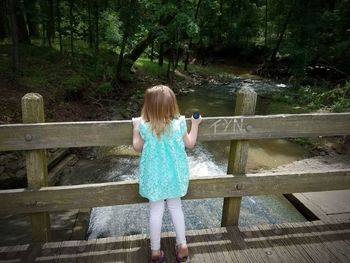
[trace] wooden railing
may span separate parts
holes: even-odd
[[[139,203],[148,201],[139,196],[137,181],[132,181],[48,187],[47,180],[46,149],[51,148],[83,147],[88,146],[109,146],[125,144],[131,144],[132,126],[131,121],[66,122],[56,123],[44,123],[43,98],[38,94],[29,93],[22,98],[23,124],[12,124],[0,125],[0,151],[25,150],[28,185],[26,189],[0,190],[0,214],[32,213],[32,229],[34,241],[46,241],[50,239],[50,225],[48,212],[68,209]],[[214,175],[209,177],[191,178],[188,193],[184,199],[192,199],[224,197],[224,204],[222,225],[228,225],[237,224],[239,216],[240,197],[248,195],[260,195],[301,192],[350,189],[350,169],[331,170],[324,173],[312,172],[297,173],[293,172],[283,173],[246,174],[245,169],[250,139],[262,139],[325,136],[350,135],[350,113],[294,114],[259,116],[246,116],[254,113],[256,98],[256,94],[248,89],[242,89],[237,96],[235,112],[237,116],[204,118],[200,127],[199,140],[203,141],[216,140],[231,140],[231,147],[229,159],[228,175]]]

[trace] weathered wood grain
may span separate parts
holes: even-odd
[[[247,140],[232,140],[230,143],[230,150],[228,160],[228,165],[227,174],[238,174],[243,176],[246,171],[246,164],[248,159],[249,141]],[[253,115],[255,111],[257,95],[252,89],[244,88],[239,90],[237,94],[235,108],[235,115]],[[224,199],[221,226],[238,225],[239,218],[241,205],[241,197],[229,197]]]
[[[350,245],[346,242],[350,237],[342,235],[340,231],[333,231],[342,224],[331,224],[319,223],[320,229],[316,229],[311,222],[286,224],[274,225],[240,227],[231,227],[211,229],[191,230],[186,233],[190,240],[189,247],[192,263],[232,262],[256,262],[261,263],[278,262],[296,262],[300,263],[317,262],[349,262]],[[108,262],[149,262],[149,238],[145,235],[132,235],[130,236],[101,238],[97,240],[88,240],[42,243],[27,245],[0,247],[0,260],[7,262]],[[162,248],[165,252],[167,262],[174,262],[175,233],[162,233],[161,240]],[[327,227],[327,231],[322,230]]]
[[[29,150],[25,152],[26,162],[26,171],[27,175],[28,189],[38,189],[44,186],[48,186],[48,177],[47,154],[46,149],[39,149],[37,150]],[[34,93],[29,93],[23,96],[21,103],[22,105],[22,117],[24,123],[36,123],[45,121],[44,114],[44,105],[43,98],[40,94]],[[49,241],[51,232],[50,227],[50,218],[48,213],[44,212],[45,213],[35,213],[31,214],[32,236],[33,241]]]
[[[292,173],[248,174],[244,177],[240,176],[227,175],[219,176],[191,178],[188,193],[184,199],[195,199],[225,197],[236,197],[252,195],[262,195],[277,194],[297,192],[310,192],[317,191],[350,189],[350,169],[342,169],[326,172],[328,173]],[[48,211],[57,211],[78,208],[85,208],[114,205],[130,204],[146,202],[147,200],[139,196],[138,191],[138,183],[135,181],[126,181],[124,182],[116,182],[95,184],[51,187],[43,187],[38,190],[21,189],[3,190],[0,191],[0,214],[30,213]],[[237,184],[243,187],[237,191]]]
[[[350,113],[320,113],[318,114],[291,114],[260,116],[250,116],[204,117],[199,129],[199,141],[221,140],[264,139],[300,137],[330,136],[339,135],[350,135]],[[131,145],[132,125],[131,120],[123,120],[120,121],[67,122],[28,124],[12,124],[0,125],[0,151],[24,150],[35,149],[60,148],[96,146]],[[190,120],[188,120],[188,127]]]

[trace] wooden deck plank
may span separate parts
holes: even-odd
[[[271,244],[269,239],[266,236],[266,234],[264,234],[265,228],[260,229],[258,226],[255,225],[248,228],[252,231],[253,231],[253,235],[252,242],[248,243],[246,239],[245,238],[245,242],[251,250],[252,249],[257,255],[257,260],[259,260],[258,256],[260,255],[261,259],[264,262],[284,262],[285,257],[281,257],[276,251],[275,252],[272,244]],[[259,252],[259,254],[256,253]]]
[[[64,242],[51,242],[47,243],[34,243],[29,246],[26,254],[22,256],[22,258],[21,262],[36,262],[39,260],[44,263],[49,262],[59,262],[60,250],[61,248],[64,244]],[[35,252],[34,254],[33,252],[33,248]]]
[[[226,234],[226,229],[224,228],[215,228],[211,229],[206,229],[206,238],[210,243],[209,250],[210,248],[210,253],[212,261],[210,262],[226,262],[228,263],[237,260],[235,256],[230,254],[229,250],[227,245],[230,245],[231,241],[228,238]]]
[[[343,223],[333,224],[327,224],[325,225],[334,231],[337,231],[338,235],[341,236],[342,240],[347,244],[350,245],[350,233],[349,235],[350,227],[350,223],[348,220],[346,223],[342,222]],[[319,222],[318,226],[323,226],[323,223]]]
[[[166,260],[166,262],[174,262],[175,260],[175,251],[176,237],[174,233],[169,233],[169,232],[163,234],[161,240],[161,247],[165,254]],[[148,255],[147,256],[147,260],[150,256],[150,253],[146,254]],[[148,248],[149,250],[149,251],[150,252],[150,244],[148,242],[149,246]]]
[[[93,262],[92,260],[93,254],[96,248],[96,242],[99,240],[88,240],[88,241],[85,247],[84,246],[85,250],[81,253],[80,252],[77,262],[91,263]]]
[[[259,226],[260,229],[262,229],[269,240],[271,245],[276,252],[283,258],[287,257],[287,258],[293,262],[309,262],[313,259],[298,245],[296,245],[288,235],[288,232],[283,229],[288,228],[283,224],[277,224],[272,226]]]
[[[113,250],[110,250],[111,245],[113,248],[113,244],[118,244],[118,242],[114,239],[116,238],[106,238],[104,239],[99,239],[95,244],[95,254],[91,255],[88,261],[89,262],[108,262],[109,258],[112,257],[113,259]]]
[[[320,234],[318,235],[323,241],[323,243],[327,244],[327,246],[334,256],[338,258],[341,262],[350,262],[350,255],[349,242],[348,244],[343,240],[345,239],[350,240],[350,229],[345,230],[345,232],[343,228],[341,231],[335,230],[333,230],[326,225],[324,225],[314,224],[313,227],[316,228],[316,233]],[[310,226],[307,228],[311,228]]]
[[[266,248],[264,244],[260,242],[256,242],[256,238],[259,238],[260,234],[256,232],[256,226],[247,226],[243,227],[239,227],[241,233],[245,243],[247,247],[251,250],[255,250],[256,256],[256,261],[259,262],[269,262],[268,256],[264,250]]]
[[[264,225],[258,225],[260,226],[255,226],[257,230],[260,230],[261,241],[266,247],[265,249],[269,259],[269,262],[299,262],[300,260],[300,254],[298,253],[292,253],[296,251],[290,251],[288,245],[283,242],[283,238],[282,238],[278,235],[278,231],[268,226]]]
[[[53,262],[67,263],[70,262],[76,262],[79,257],[80,253],[78,253],[78,247],[80,243],[84,248],[86,246],[85,242],[81,243],[79,242],[81,241],[74,240],[76,241],[65,242],[61,242],[58,251],[59,254],[57,256],[54,260]],[[43,261],[46,262],[52,262],[48,259],[50,258],[47,258],[47,261]],[[42,260],[39,261],[42,262]]]
[[[209,229],[205,229],[203,230],[202,231],[203,235],[202,233],[201,237],[204,243],[207,244],[205,252],[206,252],[206,261],[209,262],[226,262],[225,257],[225,256],[222,252],[222,248],[221,250],[222,245],[223,244],[219,242],[225,242],[225,240],[218,240],[213,232]]]
[[[291,239],[295,244],[299,244],[310,256],[314,261],[319,262],[342,262],[334,256],[326,245],[322,241],[318,236],[319,233],[308,232],[308,228],[307,225],[298,223],[285,223],[286,228]]]
[[[203,230],[193,230],[187,232],[187,236],[189,249],[190,252],[191,262],[201,262],[206,263],[210,262],[208,258],[209,257],[208,253],[209,249],[209,243],[208,245],[203,237]],[[171,261],[170,262],[174,262],[174,259]]]
[[[231,243],[231,249],[229,252],[235,254],[233,255],[237,258],[238,262],[265,262],[261,256],[259,251],[256,251],[245,243],[244,236],[242,235],[240,230],[236,227],[227,227],[227,232],[229,236]]]
[[[127,257],[126,253],[128,237],[123,235],[121,244],[120,249],[120,253],[117,253],[116,256],[117,256],[116,258],[117,262],[126,262],[126,257]]]
[[[21,262],[21,260],[23,256],[23,254],[25,254],[29,245],[18,245],[14,246],[8,246],[0,247],[0,262]]]
[[[264,263],[271,262],[350,262],[350,222],[317,222],[291,223],[272,225],[241,227],[232,227],[187,231],[188,243],[192,262],[208,263],[215,262],[260,262]],[[46,263],[57,262],[61,263],[80,262],[135,262],[140,263],[149,261],[149,239],[147,235],[132,235],[134,236],[114,237],[105,238],[94,240],[88,240],[40,243],[12,246],[0,246],[0,262],[41,262]],[[166,262],[175,262],[174,248],[175,244],[175,233],[162,233],[161,245],[166,254]]]

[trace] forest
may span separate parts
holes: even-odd
[[[189,75],[194,72],[210,74],[210,65],[238,65],[249,63],[253,73],[269,79],[281,79],[293,85],[295,90],[300,96],[291,96],[285,94],[276,98],[291,103],[306,104],[312,108],[326,107],[333,111],[345,111],[349,109],[350,85],[350,1],[346,0],[188,0],[89,0],[85,1],[61,0],[0,0],[0,46],[1,54],[0,63],[1,85],[8,89],[22,87],[62,90],[65,101],[75,101],[89,91],[87,87],[94,89],[93,98],[96,104],[102,103],[100,97],[108,98],[122,96],[130,96],[140,84],[145,82],[164,82],[173,83],[177,72]],[[138,75],[141,68],[146,74]],[[209,72],[202,70],[209,67]]]

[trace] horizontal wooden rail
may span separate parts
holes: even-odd
[[[350,113],[323,113],[321,114],[297,114],[275,115],[260,116],[210,117],[204,118],[199,131],[199,140],[203,141],[218,140],[262,139],[297,137],[332,136],[339,135],[350,135]],[[104,121],[82,122],[41,123],[37,124],[16,124],[0,125],[0,151],[39,149],[96,146],[127,145],[131,144],[132,127],[130,119],[121,121]]]
[[[302,192],[307,192],[350,189],[350,169],[342,169],[330,171],[323,173],[312,172],[294,173],[281,173],[247,174],[247,176],[235,176],[229,175],[210,177],[199,177],[191,179],[188,193],[184,199],[196,199],[226,197],[233,197],[253,195],[263,195]],[[124,182],[117,182],[69,186],[43,187],[38,190],[18,189],[0,191],[0,214],[9,214],[28,213],[48,211],[57,211],[69,209],[94,207],[129,204],[146,202],[147,201],[138,195],[138,183],[135,181],[128,181]]]

